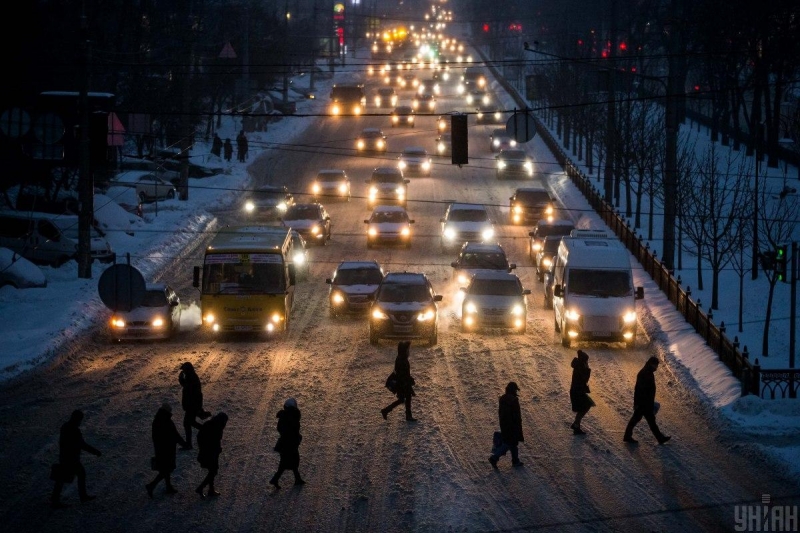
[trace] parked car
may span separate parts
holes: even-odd
[[[114,312],[109,321],[109,333],[114,340],[137,339],[167,339],[179,330],[181,313],[180,301],[176,293],[170,286],[163,283],[147,284],[144,298],[141,305],[127,312]]]
[[[380,128],[364,128],[356,140],[356,148],[359,153],[370,152],[386,152],[387,148],[387,140],[385,135]]]
[[[318,203],[296,203],[289,207],[284,215],[280,219],[283,226],[296,230],[308,243],[312,243],[320,245],[325,245],[331,239],[331,219],[327,211],[323,205]]]
[[[363,221],[367,226],[367,247],[370,248],[377,244],[401,244],[407,248],[411,248],[411,226],[415,221],[409,218],[405,208],[400,206],[388,206],[380,205],[375,207],[369,219]]]
[[[276,219],[282,216],[295,202],[294,197],[285,186],[271,185],[262,185],[257,187],[245,194],[245,198],[243,204],[245,213],[249,217],[263,219]]]
[[[484,205],[467,203],[451,202],[447,206],[444,217],[440,219],[440,246],[442,252],[459,248],[466,242],[492,242],[495,237],[494,226]]]
[[[43,288],[47,286],[47,280],[40,268],[17,253],[7,248],[0,248],[0,287],[9,286],[19,289],[34,288]]]
[[[385,275],[379,287],[369,314],[369,344],[377,345],[382,338],[403,339],[426,339],[431,346],[438,343],[438,302],[442,301],[442,296],[436,294],[426,274],[413,272],[390,272]]]
[[[136,192],[135,188],[124,186],[113,186],[105,190],[103,194],[112,200],[130,214],[134,215],[138,218],[142,218],[144,213],[143,204],[140,196]]]
[[[339,200],[350,201],[351,197],[351,189],[350,180],[345,171],[340,169],[324,169],[319,171],[312,185],[312,193],[316,202],[322,198],[329,200]]]
[[[377,261],[343,261],[338,265],[331,278],[326,279],[326,283],[330,285],[329,296],[329,312],[331,317],[336,317],[346,313],[363,313],[368,311],[373,302],[375,294],[384,276],[384,271]]]
[[[482,271],[473,275],[468,285],[460,290],[465,294],[462,306],[461,331],[465,332],[472,331],[481,328],[507,328],[519,333],[525,333],[527,320],[527,297],[532,291],[523,287],[517,275],[512,273]]]
[[[128,186],[134,188],[143,203],[167,199],[174,199],[177,195],[177,190],[173,184],[159,177],[154,173],[146,171],[125,171],[114,176],[111,181],[111,186]]]
[[[164,181],[171,183],[176,187],[180,179],[180,168],[168,168],[164,163],[164,157],[157,160],[127,156],[123,156],[119,162],[119,169],[120,173],[131,171],[136,171],[151,172]]]
[[[427,176],[431,176],[432,161],[427,152],[422,146],[410,146],[404,148],[398,159],[398,167],[406,176],[414,175]]]

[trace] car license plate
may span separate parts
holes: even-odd
[[[238,325],[234,326],[234,331],[252,331],[253,327],[248,325]]]
[[[413,330],[413,326],[409,325],[398,325],[394,327],[394,331],[397,333],[411,333]]]

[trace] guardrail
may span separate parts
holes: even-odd
[[[692,300],[690,288],[682,288],[680,277],[676,278],[658,259],[656,254],[642,238],[638,236],[616,209],[605,201],[601,193],[572,161],[536,114],[532,113],[537,124],[537,131],[573,183],[582,193],[590,205],[625,245],[685,319],[716,353],[722,361],[742,383],[742,396],[752,394],[761,396],[769,390],[771,398],[775,398],[777,392],[792,397],[796,396],[796,381],[794,371],[762,371],[757,358],[754,364],[750,362],[747,347],[740,351],[738,339],[730,340],[725,333],[724,322],[719,325],[713,324],[713,311],[703,312],[701,302]],[[527,104],[513,85],[503,78],[493,65],[486,63],[495,78],[522,109],[527,108]],[[761,381],[764,376],[769,376],[770,382],[765,381],[762,392]],[[483,51],[475,47],[483,57]]]

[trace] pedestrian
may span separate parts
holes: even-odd
[[[249,147],[249,142],[246,136],[247,135],[243,135],[243,161],[246,161],[248,157]]]
[[[406,420],[413,423],[417,420],[412,416],[411,407],[411,398],[416,395],[413,389],[415,381],[410,372],[410,365],[409,358],[411,341],[400,341],[398,344],[398,354],[395,360],[394,370],[396,377],[396,390],[397,400],[380,410],[382,415],[386,421],[388,413],[401,404],[405,403]]]
[[[213,139],[212,143],[211,152],[214,156],[220,157],[222,151],[223,143],[221,139],[217,133],[215,133]]]
[[[201,383],[199,378],[191,362],[185,362],[180,366],[179,382],[182,387],[182,406],[184,410],[184,415],[183,424],[186,437],[182,449],[187,450],[192,450],[192,427],[200,428],[197,418],[204,419],[211,415],[203,409],[203,397]]]
[[[626,428],[623,441],[632,444],[639,443],[632,435],[633,430],[642,418],[646,420],[652,432],[660,444],[664,444],[672,438],[663,434],[656,423],[655,415],[660,405],[655,401],[656,389],[654,374],[659,365],[659,359],[655,357],[650,357],[642,369],[638,372],[634,392],[634,412]]]
[[[209,471],[199,486],[194,490],[203,498],[207,497],[204,493],[204,489],[207,485],[209,488],[207,496],[218,496],[221,494],[215,489],[214,482],[219,469],[219,457],[222,450],[221,443],[224,429],[228,421],[228,417],[224,412],[220,412],[202,425],[197,437],[198,445],[198,454],[197,459],[201,467]]]
[[[225,142],[224,143],[224,159],[229,162],[231,160],[233,152],[233,147],[229,138],[226,138]]]
[[[237,156],[239,162],[243,162],[246,160],[247,150],[247,139],[243,129],[242,129],[237,136],[236,140],[237,144]]]
[[[508,383],[505,389],[505,394],[499,398],[499,406],[498,411],[501,437],[502,441],[501,446],[489,458],[492,467],[496,469],[499,457],[504,456],[510,449],[512,460],[512,466],[522,467],[524,463],[519,460],[518,453],[518,443],[524,441],[521,419],[521,411],[519,401],[517,394],[519,390],[518,384],[512,381]]]
[[[585,432],[580,428],[582,419],[595,404],[589,395],[590,390],[588,384],[591,373],[588,363],[589,355],[585,352],[578,349],[577,356],[572,360],[571,365],[573,369],[570,391],[570,396],[572,411],[576,413],[574,422],[570,426],[575,435],[585,435]]]
[[[186,442],[179,433],[172,419],[172,408],[168,403],[164,403],[158,410],[152,423],[152,438],[154,449],[154,463],[153,467],[158,473],[154,480],[145,485],[149,497],[153,499],[153,491],[155,487],[161,480],[165,480],[167,494],[173,494],[177,493],[171,482],[171,473],[176,469],[176,445],[180,444],[185,448]]]
[[[84,441],[80,427],[85,414],[80,410],[75,410],[68,421],[61,426],[59,442],[59,474],[55,480],[55,484],[51,497],[51,507],[56,508],[66,507],[59,499],[65,482],[71,483],[73,477],[77,477],[79,496],[82,503],[93,500],[97,497],[87,494],[86,485],[86,474],[85,469],[80,460],[81,452],[86,451],[100,458],[101,452]]]
[[[275,449],[280,455],[278,470],[268,482],[279,489],[279,480],[285,470],[290,470],[294,473],[295,485],[302,485],[306,482],[299,475],[299,448],[302,438],[300,431],[300,425],[301,413],[294,398],[288,398],[285,402],[282,410],[277,413],[276,417],[278,418],[277,429],[279,436]]]

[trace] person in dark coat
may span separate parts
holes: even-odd
[[[295,485],[302,485],[306,482],[301,478],[298,470],[300,461],[299,448],[302,438],[300,431],[300,425],[301,413],[294,398],[290,398],[285,401],[283,409],[277,413],[276,417],[278,418],[277,429],[279,436],[275,449],[280,455],[278,470],[268,482],[279,489],[279,480],[285,470],[290,470],[294,473]]]
[[[411,341],[400,341],[398,344],[398,354],[395,361],[395,371],[397,382],[397,400],[392,403],[381,410],[382,417],[386,420],[389,412],[401,404],[405,403],[406,420],[412,422],[416,421],[411,412],[411,398],[416,395],[413,389],[415,381],[410,372],[410,365],[409,358]]]
[[[656,422],[655,416],[656,412],[656,404],[655,400],[656,388],[654,373],[657,369],[659,365],[659,360],[655,357],[650,357],[644,366],[637,375],[634,394],[634,412],[626,428],[623,441],[628,443],[635,444],[639,442],[632,435],[633,430],[642,418],[645,418],[653,434],[656,438],[659,444],[664,444],[672,438],[663,434],[660,430]]]
[[[222,153],[223,143],[220,137],[215,132],[212,143],[211,152],[214,156],[220,157]]]
[[[184,429],[186,437],[182,449],[188,450],[192,450],[192,427],[200,428],[197,418],[205,419],[211,414],[203,409],[203,397],[201,383],[199,378],[191,362],[186,362],[181,365],[181,371],[179,375],[179,382],[182,387],[182,406],[185,412],[183,422]]]
[[[237,156],[239,162],[244,162],[246,159],[248,146],[248,142],[244,130],[240,130],[239,134],[238,134],[236,139],[237,145]]]
[[[507,384],[504,395],[499,398],[499,405],[498,412],[502,444],[499,450],[498,450],[488,458],[493,468],[497,468],[497,464],[499,457],[504,456],[507,451],[511,450],[512,466],[523,466],[523,462],[520,461],[518,455],[518,446],[519,442],[524,442],[524,438],[521,420],[521,410],[517,393],[519,389],[518,385],[512,381]]]
[[[85,469],[80,460],[81,452],[86,451],[100,458],[101,452],[84,441],[80,428],[84,415],[82,411],[75,410],[68,421],[61,426],[59,442],[59,461],[62,478],[55,481],[54,487],[51,497],[51,504],[53,508],[61,508],[65,506],[59,499],[65,482],[63,478],[77,477],[80,502],[92,501],[96,497],[88,494],[86,488],[86,476]]]
[[[186,443],[178,431],[172,419],[172,407],[165,402],[157,412],[152,424],[152,439],[154,447],[154,454],[156,466],[158,473],[154,480],[145,485],[149,497],[153,499],[153,491],[156,485],[163,479],[166,485],[166,493],[171,494],[177,493],[171,482],[171,473],[176,469],[176,445],[180,444],[185,447]]]
[[[232,157],[233,153],[233,147],[231,142],[229,138],[226,138],[225,142],[224,143],[224,158],[226,161],[230,161]]]
[[[209,471],[199,486],[194,490],[203,498],[205,498],[204,489],[207,485],[209,488],[207,496],[217,496],[221,493],[215,490],[214,481],[219,469],[219,457],[222,450],[221,443],[224,429],[228,421],[228,417],[224,412],[220,412],[203,424],[197,436],[198,446],[198,454],[197,459],[201,467]]]
[[[585,352],[578,349],[577,356],[572,360],[571,365],[573,370],[570,391],[570,396],[572,411],[576,413],[574,422],[570,426],[575,435],[583,435],[586,433],[580,427],[582,419],[595,404],[588,394],[590,391],[588,384],[591,373],[588,363],[589,355]]]

